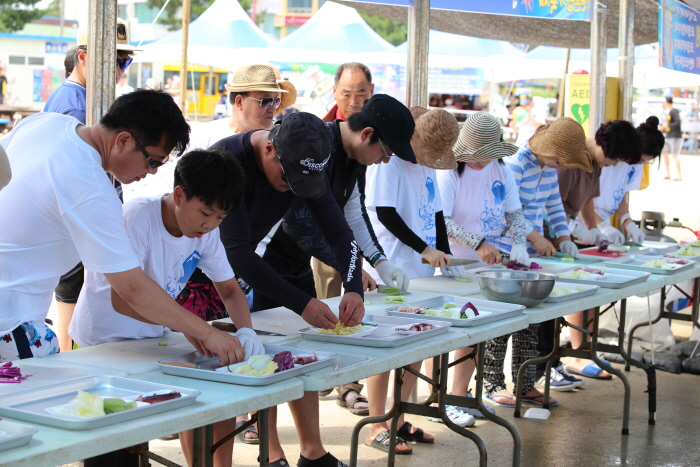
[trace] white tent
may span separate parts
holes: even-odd
[[[188,53],[188,62],[231,70],[248,63],[260,63],[260,52],[272,42],[253,22],[236,0],[216,0],[202,15],[192,22],[189,28]],[[134,56],[136,62],[179,62],[181,58],[182,31],[178,30],[158,41],[143,46],[143,51]]]

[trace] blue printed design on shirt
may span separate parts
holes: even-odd
[[[421,195],[419,212],[419,216],[423,221],[423,231],[429,230],[435,227],[435,210],[434,205],[436,194],[436,187],[433,178],[427,177],[425,186],[427,191],[427,195],[423,194]]]
[[[611,211],[610,215],[615,212],[620,205],[626,193],[626,189],[629,184],[634,176],[636,171],[635,167],[632,167],[631,166],[626,179],[622,179],[619,186],[613,193],[613,208]]]
[[[488,190],[487,193],[487,199],[484,200],[484,209],[480,215],[480,219],[482,222],[482,231],[486,232],[503,229],[504,218],[505,186],[500,180],[496,180],[492,185],[490,190],[493,197],[492,199],[488,199]]]
[[[201,254],[196,250],[186,259],[182,256],[180,256],[180,260],[171,268],[168,279],[168,283],[166,286],[166,292],[174,299],[177,297],[184,287],[187,281],[193,273],[196,268],[198,263],[201,258]]]
[[[433,248],[436,248],[436,237],[428,236],[425,238],[425,242],[429,247]]]

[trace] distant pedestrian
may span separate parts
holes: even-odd
[[[665,134],[665,145],[662,154],[666,170],[665,180],[671,180],[670,159],[669,154],[674,160],[678,175],[675,181],[682,181],[681,167],[679,155],[682,138],[681,127],[681,120],[678,110],[673,107],[673,98],[668,96],[664,104],[664,108],[666,116],[666,122],[664,123],[663,130]]]
[[[5,75],[5,70],[4,66],[1,62],[0,65],[0,105],[4,104],[4,100],[5,96],[7,93],[7,79]]]
[[[127,73],[123,73],[115,87],[116,98],[120,96],[134,91],[134,88],[128,84],[128,77]]]

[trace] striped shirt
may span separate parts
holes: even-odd
[[[539,234],[543,234],[544,211],[557,237],[570,235],[567,224],[567,220],[561,198],[556,169],[547,167],[541,168],[538,160],[527,145],[523,145],[516,154],[503,158],[506,165],[512,172],[519,190],[519,196],[528,225],[527,230],[528,235],[534,228]]]

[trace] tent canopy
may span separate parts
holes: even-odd
[[[430,30],[429,35],[429,55],[436,55],[464,56],[477,57],[488,57],[497,55],[515,57],[521,57],[525,55],[518,48],[507,42],[466,36],[457,34],[452,34],[434,30]],[[407,53],[408,49],[408,43],[406,42],[396,47],[396,52]]]
[[[430,9],[430,27],[439,31],[518,43],[527,43],[531,45],[547,45],[560,47],[585,48],[590,46],[590,23],[586,21],[549,19],[473,13],[462,11]],[[658,3],[654,1],[638,1],[636,4],[634,38],[636,44],[652,43],[658,41]],[[408,7],[380,4],[371,0],[332,0],[365,12],[388,18],[406,24],[408,16]],[[618,44],[619,0],[608,0],[608,27],[607,44]]]
[[[327,2],[302,26],[270,47],[283,49],[323,50],[342,53],[373,52],[390,52],[395,50],[394,46],[379,35],[362,19],[355,9],[333,3]]]

